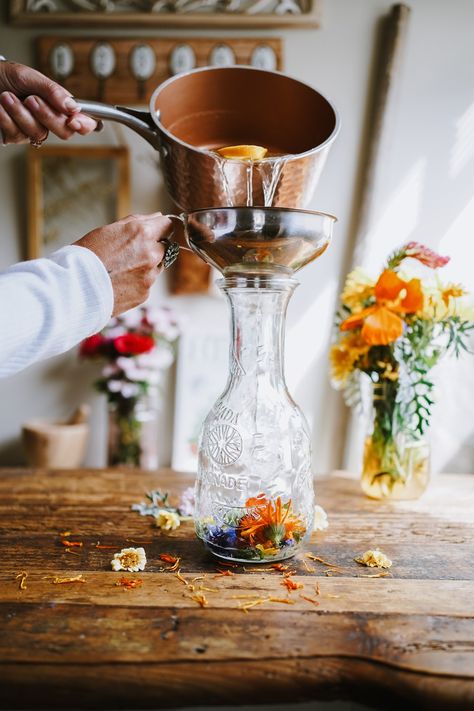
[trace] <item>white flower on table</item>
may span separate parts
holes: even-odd
[[[358,563],[370,567],[390,568],[392,566],[392,562],[384,553],[377,549],[369,550],[364,553],[362,557],[353,559]]]
[[[320,505],[316,505],[314,511],[314,520],[313,531],[321,531],[327,529],[329,525],[327,513],[325,511]]]
[[[159,509],[155,516],[156,527],[166,530],[174,530],[180,526],[180,518],[178,514],[174,512],[163,509]]]
[[[118,553],[114,554],[114,558],[111,562],[112,570],[117,571],[124,570],[130,572],[136,572],[144,570],[147,562],[146,555],[144,548],[140,547],[141,548],[129,548],[123,549]]]

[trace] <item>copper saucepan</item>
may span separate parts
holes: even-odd
[[[206,67],[175,76],[161,84],[151,96],[149,112],[79,100],[83,111],[95,118],[117,121],[133,129],[160,152],[163,172],[169,194],[180,210],[190,211],[205,207],[249,205],[305,208],[311,199],[331,145],[340,129],[336,110],[324,96],[306,84],[280,73],[239,66],[222,68]],[[267,147],[274,158],[253,164],[249,175],[249,164],[241,161],[218,161],[212,151],[221,146],[252,144]],[[278,157],[287,156],[283,163]]]

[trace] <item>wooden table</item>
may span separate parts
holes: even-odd
[[[143,500],[145,491],[159,487],[177,495],[190,481],[169,471],[153,475],[137,472],[91,470],[58,472],[0,470],[1,565],[0,570],[0,707],[5,708],[162,708],[187,705],[293,702],[324,698],[350,698],[381,708],[474,709],[474,476],[441,476],[419,502],[383,504],[362,497],[357,482],[340,472],[317,485],[319,502],[329,511],[330,525],[326,532],[314,534],[309,550],[344,570],[328,575],[330,568],[301,556],[294,561],[295,579],[305,587],[289,594],[282,585],[282,573],[252,567],[232,569],[235,575],[215,578],[218,563],[204,551],[188,523],[167,536],[159,533],[150,520],[130,510],[131,503]],[[127,575],[144,581],[140,588],[129,590],[114,585],[122,574],[111,572],[110,561],[115,550],[142,544],[147,551],[148,563],[145,573]],[[188,580],[206,573],[208,608],[200,608],[187,588],[157,557],[165,551],[182,557],[181,574]],[[392,577],[370,578],[374,571],[355,564],[353,557],[377,545],[393,560]],[[247,594],[290,599],[294,605],[268,601],[244,613],[238,606]],[[54,576],[74,576],[82,573],[87,583],[53,584]],[[59,534],[70,530],[69,539],[84,542],[68,554]],[[315,584],[320,583],[319,607],[299,596],[316,597]],[[26,589],[19,589],[20,572],[27,572]]]

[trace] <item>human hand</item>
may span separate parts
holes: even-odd
[[[76,133],[86,135],[97,128],[96,121],[80,112],[80,107],[66,89],[32,68],[14,62],[0,61],[0,144],[3,137],[3,144],[31,143],[38,146],[47,138],[50,131],[62,139],[67,139]]]
[[[160,213],[147,215],[131,215],[112,224],[93,230],[75,243],[75,245],[88,248],[101,259],[110,276],[114,293],[114,305],[113,316],[117,315],[144,302],[147,298],[151,288],[161,270],[162,262],[165,252],[165,245],[159,243],[168,237],[172,230],[172,222]]]

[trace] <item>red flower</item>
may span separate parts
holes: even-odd
[[[116,337],[113,341],[113,344],[118,353],[125,355],[137,355],[151,351],[155,346],[155,342],[153,338],[149,336],[131,333]]]
[[[440,255],[429,248],[417,242],[409,242],[404,249],[406,257],[410,257],[416,259],[426,266],[434,269],[445,266],[450,261],[450,257]]]
[[[84,358],[92,358],[97,357],[103,354],[103,346],[105,345],[106,341],[102,334],[98,333],[89,337],[82,341],[79,351],[79,355]]]

